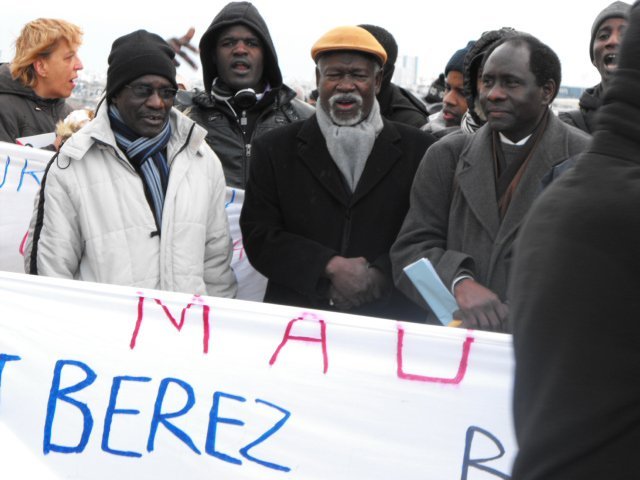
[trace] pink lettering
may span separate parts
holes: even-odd
[[[200,295],[194,295],[193,300],[182,309],[179,322],[178,322],[169,309],[164,305],[160,299],[153,299],[162,309],[175,328],[180,332],[184,324],[187,311],[194,305],[200,305],[202,308],[203,332],[203,353],[207,354],[209,349],[210,327],[209,317],[210,307],[206,305]],[[129,347],[134,350],[136,344],[144,316],[144,306],[146,298],[138,291],[139,297],[137,311],[137,318],[136,323]]]
[[[408,373],[404,372],[403,363],[404,329],[400,326],[398,326],[397,361],[397,374],[399,378],[408,380],[426,382],[448,384],[453,384],[457,385],[461,383],[465,376],[468,366],[471,345],[474,341],[473,337],[468,336],[465,340],[462,346],[462,353],[458,368],[457,374],[452,378],[433,377]]]
[[[244,255],[244,249],[242,239],[239,239],[233,242],[233,251],[236,252],[239,260],[243,260],[242,259]]]
[[[25,250],[27,239],[28,241],[29,232],[27,231],[24,236],[20,244],[19,248],[19,252],[21,256],[24,256],[25,254]]]
[[[306,312],[301,315],[301,316],[290,321],[287,326],[282,341],[272,356],[269,362],[270,366],[274,364],[281,350],[289,340],[293,340],[307,342],[321,343],[323,358],[323,373],[327,374],[328,368],[328,360],[326,340],[326,322],[315,314]],[[320,325],[320,338],[301,336],[297,336],[291,335],[291,331],[294,324],[299,321],[316,322]]]

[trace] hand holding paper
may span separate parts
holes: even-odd
[[[405,272],[428,304],[431,309],[443,325],[450,325],[453,320],[453,312],[458,309],[458,304],[453,296],[442,282],[430,261],[425,257],[403,268]]]
[[[469,328],[479,329],[493,331],[506,331],[505,324],[507,322],[508,308],[494,292],[472,279],[465,279],[456,284],[454,293],[459,309],[453,314],[461,320],[463,325]]]

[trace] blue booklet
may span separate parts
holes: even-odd
[[[454,297],[441,280],[430,261],[425,257],[403,268],[405,272],[434,313],[444,326],[448,325],[453,319],[453,312],[459,308]]]

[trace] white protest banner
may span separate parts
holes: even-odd
[[[257,303],[6,273],[0,273],[0,479],[204,479],[389,480],[508,479],[516,449],[511,420],[512,352],[510,336]]]
[[[30,148],[4,142],[0,142],[0,270],[20,273],[24,272],[23,261],[24,244],[33,210],[34,198],[39,188],[47,164],[52,157],[54,152]],[[266,287],[266,279],[252,268],[244,252],[239,224],[239,218],[244,196],[244,190],[227,188],[226,197],[226,208],[234,249],[232,265],[238,281],[238,299],[261,301]]]
[[[233,243],[233,257],[231,265],[238,281],[238,290],[236,298],[243,300],[262,301],[266,289],[267,279],[255,270],[249,262],[244,251],[241,233],[239,223],[240,215],[244,198],[244,190],[227,187],[226,196],[226,210],[228,218],[230,231]]]
[[[34,197],[39,188],[46,166],[54,152],[25,147],[0,141],[0,270],[18,272],[24,271],[22,254],[26,235],[33,210]]]

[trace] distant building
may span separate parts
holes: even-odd
[[[557,113],[564,111],[571,110],[579,108],[579,99],[585,89],[581,87],[564,86],[562,84],[558,90],[558,93],[552,105],[552,109]]]
[[[96,110],[95,109],[105,90],[106,79],[97,77],[95,78],[79,78],[70,98],[68,100],[74,109],[88,108]]]
[[[583,87],[579,87],[565,86],[561,85],[558,91],[557,97],[562,98],[579,99],[585,89]]]
[[[393,82],[403,87],[412,87],[417,85],[418,81],[418,67],[419,59],[415,56],[402,55],[398,57],[395,66],[395,70],[393,78]]]

